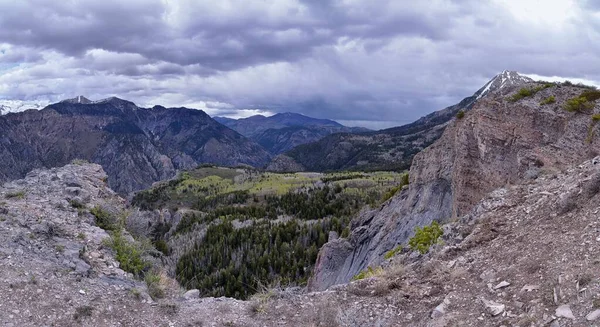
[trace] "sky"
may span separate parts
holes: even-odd
[[[312,117],[333,119],[350,126],[362,126],[377,129],[405,124],[433,111],[449,106],[472,94],[498,73],[506,69],[544,79],[568,79],[600,86],[600,1],[537,0],[432,0],[428,1],[380,0],[103,0],[18,0],[0,0],[0,99],[53,101],[83,95],[93,100],[116,96],[146,107],[157,105],[203,109],[212,116],[246,117],[250,115],[283,112],[298,112]]]

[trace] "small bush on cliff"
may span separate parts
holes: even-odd
[[[111,233],[111,237],[105,241],[105,244],[116,252],[116,256],[115,258],[120,264],[120,268],[125,271],[133,274],[137,277],[141,277],[143,273],[151,267],[151,263],[145,260],[143,257],[144,250],[140,244],[136,242],[130,242],[124,237],[121,231],[116,231]]]
[[[441,227],[438,222],[434,221],[428,226],[420,227],[416,227],[415,231],[415,235],[409,240],[409,247],[413,250],[419,251],[422,254],[426,254],[431,246],[438,242],[439,238],[443,235],[443,231]]]
[[[588,101],[587,98],[580,96],[567,100],[564,106],[564,109],[570,112],[581,112],[587,110],[592,109],[594,106],[593,102]]]
[[[406,173],[402,175],[401,179],[400,184],[395,187],[391,189],[382,196],[382,198],[381,202],[385,202],[391,198],[400,190],[404,187],[404,186],[409,184],[409,175],[410,174]]]
[[[465,114],[466,113],[462,110],[459,110],[456,115],[457,118],[460,119],[464,118]]]
[[[383,269],[382,267],[378,267],[374,269],[370,266],[367,269],[362,271],[356,275],[352,278],[353,281],[360,280],[367,278],[369,278],[381,275],[383,273]]]
[[[550,83],[543,83],[545,84],[532,88],[525,87],[520,89],[516,94],[509,98],[509,101],[514,102],[518,101],[524,98],[529,97],[534,95],[540,91],[554,86],[554,84]]]
[[[508,101],[515,102],[524,98],[531,96],[535,94],[532,89],[528,88],[521,88],[518,92],[508,99],[510,100]]]
[[[393,249],[385,253],[384,257],[385,259],[389,259],[393,257],[402,251],[403,248],[402,245],[398,245]]]
[[[555,97],[553,95],[551,96],[550,96],[546,98],[540,102],[540,105],[545,105],[555,103],[556,101]]]
[[[105,230],[110,231],[117,231],[122,227],[118,217],[116,217],[110,213],[99,206],[96,206],[90,210],[90,213],[95,216],[95,222],[97,226]]]
[[[600,114],[593,114],[592,117],[592,121],[594,122],[596,122],[600,121]]]
[[[163,279],[160,273],[150,272],[145,274],[144,280],[147,286],[148,293],[153,299],[157,299],[164,298],[166,293],[165,288],[166,288],[164,284]]]
[[[15,192],[7,193],[5,196],[6,199],[15,199],[13,198],[19,199],[23,199],[25,196],[25,191],[19,191]]]
[[[585,91],[579,96],[584,98],[588,101],[590,101],[592,102],[597,100],[600,99],[600,91],[594,90],[587,90],[589,91]]]

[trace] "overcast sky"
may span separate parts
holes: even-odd
[[[496,74],[506,69],[544,77],[554,76],[600,84],[600,6],[592,1],[546,0],[491,1],[471,0],[442,1],[388,0],[238,0],[88,0],[0,0],[0,98],[55,101],[82,94],[93,100],[115,95],[142,105],[184,106],[202,109],[212,115],[247,116],[254,113],[297,112],[316,117],[334,119],[346,124],[378,128],[408,123],[425,114],[449,106],[470,95]]]

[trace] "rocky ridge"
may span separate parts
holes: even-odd
[[[338,239],[328,243],[322,248],[310,286],[311,290],[322,290],[336,284],[348,282],[351,278],[369,266],[378,266],[382,261],[385,253],[400,244],[404,244],[413,235],[415,227],[427,225],[434,221],[446,222],[464,215],[486,194],[503,185],[519,183],[538,176],[542,171],[560,171],[600,153],[600,142],[594,136],[599,128],[591,118],[591,113],[568,112],[562,108],[568,99],[578,96],[583,90],[577,87],[556,85],[542,90],[533,96],[514,102],[508,100],[507,95],[514,93],[520,86],[509,87],[480,99],[471,111],[462,119],[457,119],[444,131],[444,135],[431,146],[415,156],[410,172],[410,185],[381,207],[363,212],[352,222],[352,233],[348,239]],[[540,105],[541,101],[551,95],[555,96],[556,102],[548,105]],[[540,85],[530,83],[523,86],[532,88]],[[594,113],[600,110],[597,105]]]

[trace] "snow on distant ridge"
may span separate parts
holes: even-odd
[[[39,110],[45,107],[51,103],[46,100],[14,100],[0,99],[0,116],[8,113],[12,113],[21,112],[30,109],[34,109]]]

